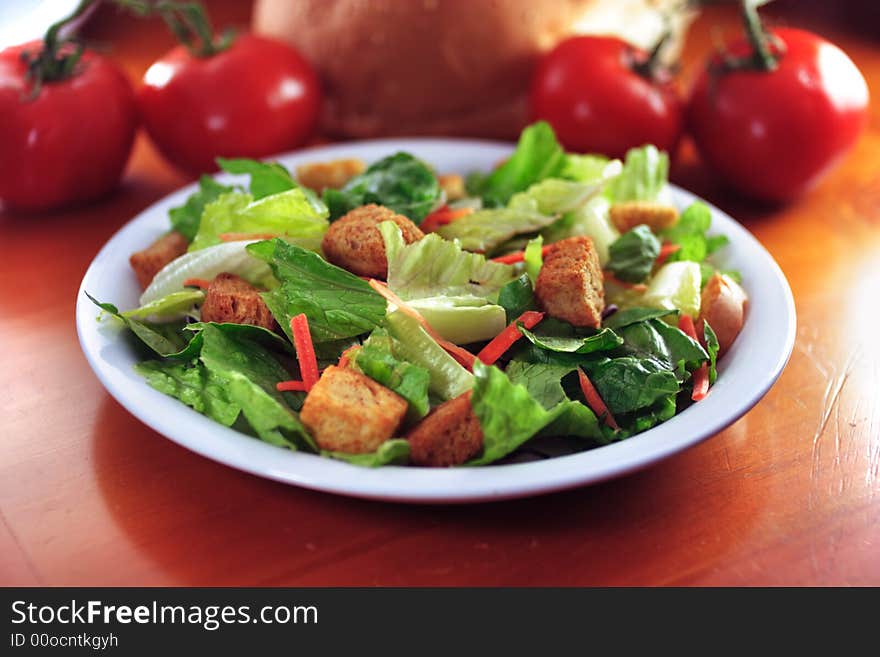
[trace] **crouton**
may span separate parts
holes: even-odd
[[[425,235],[414,223],[407,218],[385,207],[371,204],[356,208],[331,224],[322,241],[322,248],[327,260],[358,275],[385,279],[387,275],[387,263],[384,241],[377,225],[385,221],[394,221],[401,229],[404,241],[408,244],[421,239]]]
[[[299,183],[319,193],[328,188],[338,189],[344,186],[351,178],[364,172],[367,166],[361,159],[338,159],[333,161],[305,164],[296,168],[296,176]]]
[[[461,175],[455,174],[438,175],[438,182],[442,190],[445,192],[447,201],[453,201],[458,200],[466,196],[464,179]]]
[[[410,462],[416,465],[436,467],[447,467],[461,464],[478,455],[483,447],[483,436],[479,421],[473,412],[470,401],[470,391],[442,404],[435,409],[412,429],[406,437],[410,445]]]
[[[229,273],[222,273],[215,277],[208,288],[201,309],[201,320],[205,322],[214,322],[256,325],[271,330],[275,327],[275,320],[256,288],[237,276]]]
[[[169,263],[185,253],[188,247],[188,242],[182,234],[176,231],[171,231],[161,237],[146,249],[136,252],[130,256],[129,262],[142,288],[148,287],[157,273]]]
[[[716,272],[702,290],[700,311],[698,319],[698,329],[701,333],[703,329],[703,322],[707,321],[715,333],[719,343],[719,353],[725,353],[732,345],[742,328],[747,305],[747,296],[743,288],[728,276]]]
[[[610,218],[615,227],[621,232],[626,232],[639,225],[647,225],[652,231],[657,232],[669,228],[677,223],[679,216],[678,210],[674,207],[658,203],[643,201],[629,201],[612,205],[610,209]]]
[[[594,244],[590,237],[576,236],[555,243],[546,256],[535,285],[535,293],[540,303],[550,316],[570,323],[575,326],[596,328],[600,326],[604,304],[603,276]]]
[[[407,402],[397,394],[363,374],[349,368],[330,366],[323,373],[320,379],[308,393],[300,413],[300,418],[321,449],[354,454],[373,452],[385,441],[393,437],[404,417],[407,409]]]

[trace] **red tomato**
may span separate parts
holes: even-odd
[[[297,51],[282,42],[253,35],[238,35],[228,49],[204,58],[193,56],[182,46],[176,47],[148,68],[138,98],[142,117],[150,136],[169,160],[190,173],[216,170],[215,157],[263,157],[298,146],[309,136],[316,123],[320,100],[319,82],[310,65]]]
[[[30,100],[32,84],[24,79],[28,69],[21,59],[22,51],[35,52],[41,47],[40,41],[3,50],[0,54],[0,200],[9,207],[27,211],[40,211],[97,198],[109,192],[119,180],[129,155],[137,122],[136,104],[130,83],[116,66],[100,55],[86,51],[78,63],[74,75],[62,80],[44,82],[37,96]]]
[[[647,62],[649,55],[618,38],[610,36],[579,36],[562,41],[540,61],[532,80],[531,97],[532,119],[545,119],[553,126],[561,142],[568,150],[601,153],[614,157],[623,157],[628,149],[650,143],[670,152],[675,148],[681,132],[683,109],[677,88],[668,76],[659,75],[654,79],[637,71],[638,65]]]
[[[715,73],[704,70],[693,90],[688,105],[688,125],[703,159],[735,188],[756,198],[772,201],[786,201],[808,190],[853,146],[867,121],[868,90],[865,80],[851,59],[837,47],[812,33],[795,29],[776,29],[771,33],[785,45],[776,69],[771,71],[750,70]],[[730,54],[743,57],[751,51],[748,42],[744,40],[730,47]],[[710,67],[721,64],[716,57]]]

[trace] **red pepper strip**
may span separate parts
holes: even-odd
[[[319,378],[317,362],[306,315],[301,313],[291,319],[290,323],[296,354],[306,391],[310,390]]]
[[[395,304],[400,311],[416,320],[428,334],[432,338],[458,362],[467,369],[471,370],[476,357],[468,351],[442,338],[417,311],[406,304],[384,284],[374,278],[369,281],[370,286],[391,303]]]
[[[473,208],[463,208],[454,210],[445,204],[426,216],[418,227],[426,233],[435,231],[440,227],[470,214],[474,212]]]
[[[578,368],[578,373],[580,386],[588,405],[593,411],[599,419],[603,420],[606,425],[615,430],[619,430],[619,426],[582,368]]]
[[[531,329],[541,321],[544,317],[546,313],[534,311],[526,311],[494,338],[477,354],[477,358],[487,365],[495,363],[522,335],[518,327],[518,323],[522,323],[525,328]]]
[[[621,280],[614,276],[614,274],[607,270],[603,270],[603,274],[604,280],[628,289],[641,293],[645,292],[647,289],[647,285],[640,283],[631,283]]]
[[[678,251],[681,247],[677,244],[668,243],[664,243],[661,247],[660,251],[657,258],[655,262],[655,266],[660,266],[665,263],[669,256]]]
[[[279,392],[288,391],[307,391],[306,385],[304,381],[288,380],[290,381],[286,381],[280,382],[276,384],[276,388]]]
[[[708,363],[705,363],[693,372],[693,382],[692,401],[699,401],[703,399],[707,396],[709,388]],[[699,343],[701,343],[697,336],[693,320],[689,315],[681,314],[679,321],[679,328],[687,335]]]
[[[503,264],[512,264],[524,261],[524,251],[521,251],[494,258],[491,261]],[[546,256],[554,246],[553,244],[542,247],[542,257]]]
[[[208,289],[212,282],[205,279],[197,278],[189,278],[184,281],[183,284],[184,287],[198,287],[202,289]]]
[[[280,236],[281,235],[270,233],[252,233],[230,232],[220,234],[219,237],[222,241],[227,242],[237,241],[260,240],[272,239]]]

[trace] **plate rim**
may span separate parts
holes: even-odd
[[[136,419],[166,438],[202,456],[250,474],[309,489],[366,499],[423,504],[469,503],[526,497],[594,484],[643,469],[705,441],[740,419],[760,401],[777,381],[792,354],[796,332],[796,312],[792,290],[779,265],[762,244],[744,226],[712,204],[690,192],[670,183],[672,195],[688,203],[698,199],[710,207],[714,219],[721,216],[725,234],[737,233],[736,242],[745,241],[772,278],[761,286],[776,285],[783,305],[784,331],[778,336],[780,348],[773,362],[767,365],[760,382],[747,397],[735,402],[736,410],[723,413],[721,418],[664,445],[649,439],[662,433],[669,433],[693,406],[666,422],[626,440],[579,453],[533,462],[471,468],[433,469],[393,466],[369,469],[315,455],[289,451],[262,442],[217,423],[141,381],[140,391],[120,386],[119,376],[94,347],[106,337],[95,317],[97,310],[84,294],[92,278],[114,250],[113,245],[124,240],[129,232],[139,232],[159,211],[167,215],[167,209],[198,187],[195,181],[162,197],[123,224],[104,244],[88,266],[78,289],[75,313],[78,338],[87,361],[106,391]],[[514,144],[483,139],[416,137],[401,137],[319,145],[281,154],[265,159],[284,161],[304,160],[310,156],[382,150],[432,148],[480,148],[496,151],[501,156],[513,150]],[[203,428],[196,436],[178,435],[173,417],[168,421],[153,414],[136,398],[148,395],[155,404],[187,420],[177,426]],[[203,440],[202,434],[217,434],[214,445]],[[597,461],[600,466],[581,470],[578,465]],[[556,475],[546,481],[537,476],[547,470]],[[221,181],[241,178],[223,173],[216,176]],[[269,466],[278,457],[283,467]],[[242,441],[238,449],[226,443]],[[733,348],[743,350],[739,339]],[[335,480],[337,470],[343,484]],[[611,458],[619,454],[627,458]]]

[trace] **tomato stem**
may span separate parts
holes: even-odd
[[[112,0],[116,5],[140,17],[146,18],[158,15],[176,38],[194,57],[209,57],[225,50],[232,44],[235,35],[233,30],[225,30],[219,37],[215,36],[214,31],[204,7],[200,2],[180,2],[173,0]]]
[[[81,17],[97,0],[81,0],[72,13],[66,17],[52,24],[44,35],[42,45],[36,54],[26,51],[21,52],[21,58],[27,68],[25,78],[33,85],[27,100],[34,100],[39,94],[43,83],[63,80],[72,76],[85,48],[76,38],[62,35],[62,29]]]
[[[742,16],[746,33],[753,50],[752,63],[762,71],[773,71],[776,67],[779,59],[771,53],[769,37],[763,26],[757,9],[758,3],[754,0],[742,0]]]

